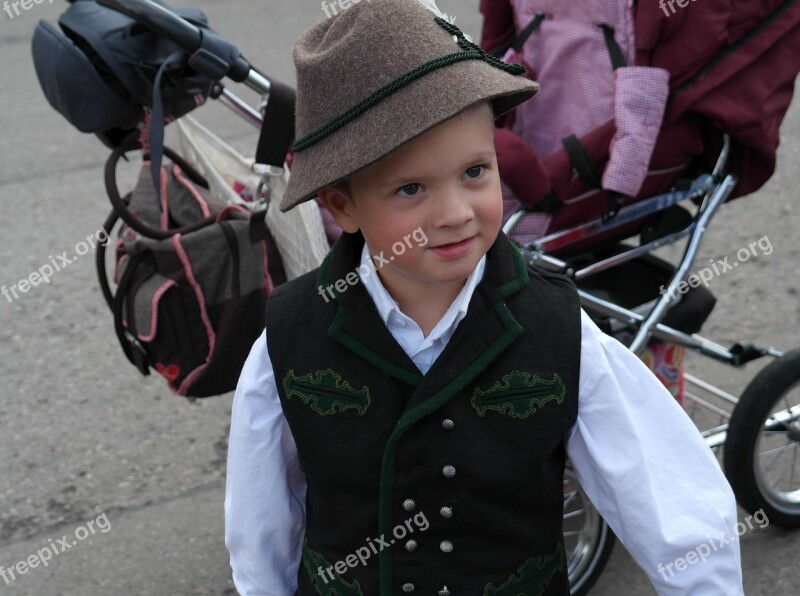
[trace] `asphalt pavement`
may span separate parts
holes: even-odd
[[[160,376],[143,378],[123,357],[95,276],[93,257],[79,246],[97,231],[110,209],[101,178],[107,151],[93,136],[79,133],[48,105],[36,79],[30,54],[30,37],[39,18],[54,22],[66,5],[64,1],[23,2],[19,16],[0,11],[0,147],[0,283],[9,287],[65,253],[75,258],[46,284],[19,290],[13,299],[0,298],[0,570],[18,569],[12,579],[0,572],[0,593],[42,596],[60,595],[153,594],[199,595],[234,594],[223,536],[224,475],[232,395],[190,403],[170,394]],[[726,346],[743,339],[784,349],[800,345],[798,185],[794,177],[800,167],[800,107],[796,100],[783,126],[776,174],[760,192],[725,206],[713,222],[697,263],[723,258],[767,235],[774,250],[756,257],[710,283],[719,302],[703,333]],[[182,0],[174,5],[202,7],[215,27],[266,73],[289,84],[294,82],[291,47],[298,34],[326,16],[318,1]],[[800,546],[800,534],[769,526],[748,531],[741,539],[746,591],[753,595],[795,595],[800,584],[796,555]],[[655,593],[620,544],[593,593],[599,596]],[[197,111],[200,119],[239,150],[252,153],[258,133],[217,104]],[[689,359],[694,374],[738,394],[763,364],[756,362],[739,371],[693,355]],[[476,36],[480,25],[476,0],[440,0],[440,8],[458,15],[457,25]],[[248,90],[241,95],[256,100]]]

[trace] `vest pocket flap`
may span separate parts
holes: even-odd
[[[360,415],[364,415],[369,407],[371,399],[368,387],[364,386],[357,390],[352,387],[349,382],[336,373],[332,369],[328,369],[298,376],[293,369],[288,371],[283,383],[287,399],[298,397],[315,412],[322,416],[344,412],[348,410],[354,410]]]
[[[485,417],[489,411],[494,411],[500,414],[520,419],[525,419],[534,414],[552,402],[557,405],[561,405],[566,394],[566,386],[558,374],[543,377],[520,371],[514,371],[507,374],[488,389],[475,388],[472,395],[471,404],[480,417]]]

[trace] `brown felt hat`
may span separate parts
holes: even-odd
[[[507,64],[487,54],[467,39],[459,29],[424,6],[420,0],[361,0],[305,32],[294,45],[294,59],[297,72],[296,134],[291,175],[280,209],[285,211],[311,198],[321,189],[336,183],[381,159],[424,132],[479,102],[490,100],[496,118],[538,92],[538,85],[524,77],[524,69],[518,65]]]

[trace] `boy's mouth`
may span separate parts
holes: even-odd
[[[440,256],[448,258],[457,258],[465,255],[470,249],[475,236],[472,236],[456,242],[442,244],[429,248]]]

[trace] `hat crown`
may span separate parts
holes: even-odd
[[[455,39],[436,22],[436,16],[416,0],[361,0],[360,2],[314,26],[298,39],[294,49],[294,60],[297,71],[297,90],[298,98],[296,118],[297,138],[302,138],[396,79],[428,61],[462,50]]]
[[[507,64],[485,53],[436,9],[433,0],[349,0],[351,7],[308,30],[295,44],[294,57],[297,73],[296,131],[292,172],[280,209],[285,211],[309,199],[321,189],[358,172],[388,155],[419,135],[481,101],[490,101],[496,117],[531,97],[538,89],[538,85],[522,76],[524,68],[517,64]]]

